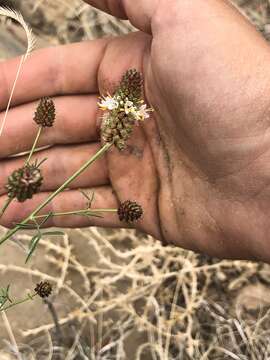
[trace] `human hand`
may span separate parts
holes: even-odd
[[[48,157],[42,168],[45,180],[41,193],[23,204],[14,202],[1,220],[3,225],[10,227],[24,218],[99,148],[99,123],[96,102],[100,93],[112,92],[125,71],[132,67],[144,73],[146,99],[155,110],[151,119],[135,130],[127,150],[121,153],[113,149],[73,183],[68,191],[63,192],[44,209],[44,213],[77,210],[85,208],[85,199],[77,189],[90,189],[95,191],[94,208],[117,207],[118,200],[135,200],[144,207],[144,218],[136,224],[138,228],[169,243],[222,257],[256,258],[270,261],[267,239],[269,207],[268,198],[268,109],[269,50],[267,44],[246,20],[227,2],[222,0],[142,1],[111,1],[109,10],[105,1],[87,1],[117,16],[128,17],[140,32],[121,37],[94,41],[37,51],[28,59],[17,86],[12,108],[0,142],[1,170],[0,180],[1,204],[6,201],[5,186],[7,176],[24,162],[25,158],[6,159],[10,155],[30,149],[36,133],[36,127],[31,119],[38,99],[45,95],[54,97],[57,110],[57,119],[54,127],[44,130],[39,144],[52,147],[37,154],[38,159]],[[107,216],[103,219],[79,217],[58,217],[50,220],[49,226],[81,227],[93,225],[122,227],[115,215]],[[15,59],[0,64],[0,74],[3,79],[0,94],[1,122],[19,60]]]

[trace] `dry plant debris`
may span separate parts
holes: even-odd
[[[20,325],[13,328],[14,334],[19,341],[18,350],[25,359],[152,359],[217,360],[230,359],[265,360],[270,358],[269,334],[270,324],[270,266],[242,261],[221,261],[171,247],[164,247],[153,239],[129,230],[109,231],[94,228],[83,230],[67,231],[65,235],[52,239],[49,235],[39,240],[40,247],[34,257],[35,263],[27,269],[23,264],[14,262],[14,255],[19,246],[25,253],[31,239],[28,233],[13,238],[13,243],[4,246],[11,257],[0,260],[1,282],[20,277],[31,284],[43,281],[51,282],[55,290],[49,304],[35,304],[35,309],[22,307],[27,316],[35,318],[31,324],[24,321],[23,314],[15,311],[1,324],[2,338],[0,357],[4,360],[19,359],[10,331],[13,322]],[[62,43],[113,34],[124,33],[132,29],[128,24],[94,10],[75,0],[71,7],[69,1],[32,0],[26,1],[8,1],[23,12],[40,40],[52,43]],[[267,22],[269,18],[269,2],[261,0],[237,0],[245,12],[267,36]],[[44,316],[35,317],[35,311],[45,311]],[[80,243],[87,244],[82,253]]]

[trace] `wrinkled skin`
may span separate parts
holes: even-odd
[[[38,99],[45,95],[54,97],[58,115],[55,128],[44,130],[40,144],[52,146],[38,154],[38,158],[49,157],[43,166],[45,181],[41,194],[23,204],[13,203],[0,221],[8,228],[28,214],[82,164],[99,146],[99,113],[96,106],[97,96],[108,91],[112,93],[124,72],[130,68],[136,68],[144,74],[146,101],[155,109],[152,118],[136,129],[127,150],[121,154],[114,148],[72,184],[69,190],[59,195],[44,211],[66,211],[85,208],[85,199],[77,189],[93,189],[96,194],[93,207],[117,207],[118,201],[129,199],[138,201],[144,208],[144,217],[134,226],[168,243],[221,257],[270,260],[269,234],[270,184],[269,125],[269,108],[270,52],[268,44],[232,5],[223,0],[136,0],[87,0],[93,5],[116,16],[129,19],[140,31],[129,35],[38,51],[28,60],[21,75],[7,122],[0,142],[1,170],[0,180],[1,204],[6,200],[4,185],[8,174],[23,162],[24,158],[9,160],[7,156],[30,149],[37,129],[31,120]],[[122,227],[115,214],[101,219],[87,219],[83,217],[56,217],[48,225],[76,227],[94,225]],[[0,92],[0,108],[4,111],[19,60],[14,59],[0,64],[1,87]]]

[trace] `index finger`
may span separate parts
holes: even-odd
[[[37,100],[44,96],[51,96],[75,94],[98,93],[98,84],[97,77],[99,66],[102,60],[109,39],[100,39],[98,40],[90,41],[68,45],[57,46],[51,48],[34,51],[26,61],[23,67],[17,83],[11,105],[17,105]],[[0,112],[6,108],[19,65],[20,59],[19,57],[0,63]]]
[[[125,19],[129,19],[132,24],[139,29],[149,34],[153,33],[152,32],[152,19],[161,5],[165,1],[157,0],[136,0],[138,1],[130,0],[86,0],[84,1],[95,7],[110,14],[119,18]],[[166,9],[168,6],[168,0],[165,0]]]

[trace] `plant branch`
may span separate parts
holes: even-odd
[[[74,179],[75,179],[83,172],[93,163],[98,159],[105,153],[108,151],[113,144],[111,143],[106,143],[98,152],[87,161],[85,163],[82,167],[78,170],[69,178],[54,192],[42,203],[26,218],[19,224],[14,228],[6,233],[4,236],[0,241],[0,245],[2,244],[18,231],[20,230],[22,226],[20,225],[24,225],[26,224],[34,218],[38,213],[41,210],[49,203],[60,193],[65,190]]]
[[[13,200],[14,199],[9,197],[6,201],[3,207],[0,212],[0,218],[2,217],[5,211]]]
[[[34,216],[34,219],[45,218],[50,216],[53,217],[65,216],[74,215],[84,215],[95,216],[96,214],[103,213],[109,213],[107,212],[114,213],[115,213],[119,210],[117,209],[91,209],[93,210],[88,209],[85,209],[81,210],[65,212],[53,213],[49,214],[41,215]]]
[[[0,312],[2,311],[6,311],[6,310],[11,308],[15,306],[26,302],[33,299],[37,294],[38,293],[33,293],[35,294],[28,294],[26,298],[19,300],[8,305],[4,307],[0,307]]]
[[[30,161],[33,154],[35,150],[39,139],[43,128],[41,127],[43,126],[40,126],[34,142],[31,150],[27,160],[25,164],[25,165],[29,164]]]

